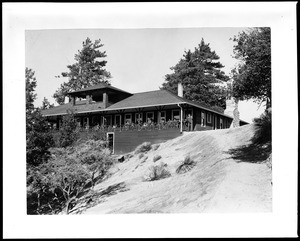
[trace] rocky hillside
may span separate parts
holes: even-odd
[[[73,214],[79,213],[90,214],[113,213],[188,213],[211,212],[272,212],[272,186],[270,158],[270,149],[266,146],[252,146],[250,140],[254,132],[254,125],[247,125],[242,127],[231,129],[185,133],[179,137],[159,145],[152,145],[149,151],[138,153],[130,153],[126,155],[124,161],[115,165],[111,170],[106,180],[96,186],[93,193],[85,198],[84,204],[75,208]],[[162,179],[151,181],[155,175],[153,166],[159,166],[166,174]],[[182,163],[186,159],[185,164]]]

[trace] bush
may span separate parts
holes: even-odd
[[[26,161],[28,165],[36,166],[42,163],[47,161],[50,155],[49,148],[54,146],[54,142],[51,134],[50,133],[50,129],[44,117],[43,118],[38,109],[34,110],[34,111],[26,113]]]
[[[161,164],[156,166],[152,166],[149,168],[149,172],[146,176],[145,179],[147,181],[153,181],[163,179],[168,177],[171,176],[171,175],[167,168],[167,164],[166,164],[162,162]]]
[[[176,170],[176,173],[179,174],[185,173],[191,170],[196,164],[190,157],[191,156],[186,156],[185,158]]]
[[[135,154],[147,152],[147,151],[151,150],[152,147],[150,142],[144,142],[135,149]]]
[[[72,145],[78,138],[79,131],[76,119],[75,118],[73,113],[70,113],[65,116],[63,116],[62,125],[59,131],[59,146],[62,147],[66,147]]]
[[[255,118],[254,121],[256,128],[255,133],[252,139],[252,142],[255,144],[264,144],[270,142],[271,142],[272,122],[271,114],[271,110],[269,110],[264,113],[258,118]]]
[[[153,146],[152,144],[152,148],[155,152],[160,146],[160,144],[154,144]]]
[[[141,163],[144,163],[148,158],[148,156],[144,156],[141,161]]]
[[[155,162],[162,158],[160,155],[155,155],[153,158],[153,162]]]
[[[103,148],[102,141],[95,141],[91,140],[76,146],[71,146],[64,148],[51,148],[51,157],[48,162],[41,165],[38,168],[29,170],[27,177],[27,196],[28,212],[29,214],[52,213],[56,213],[65,209],[66,213],[69,213],[71,209],[75,206],[82,195],[93,187],[97,180],[101,180],[105,175],[114,162],[114,161],[110,155],[110,150]]]

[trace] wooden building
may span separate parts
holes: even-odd
[[[111,147],[114,153],[118,154],[132,151],[139,144],[145,141],[149,141],[155,143],[167,140],[178,136],[184,131],[194,131],[209,130],[229,128],[233,120],[233,117],[206,107],[196,102],[184,99],[182,85],[178,85],[178,96],[166,90],[159,90],[132,94],[109,85],[103,84],[99,84],[94,86],[68,93],[69,103],[45,110],[42,113],[54,127],[58,129],[61,125],[62,117],[70,111],[74,113],[80,126],[87,128],[95,127],[106,132]],[[248,124],[240,120],[240,125]]]

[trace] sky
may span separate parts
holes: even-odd
[[[56,78],[54,77],[68,70],[66,66],[75,62],[74,57],[78,50],[82,49],[82,42],[88,37],[93,41],[99,38],[104,46],[99,49],[102,51],[106,51],[107,57],[105,58],[107,62],[106,69],[111,73],[112,77],[110,80],[112,85],[128,92],[134,93],[155,90],[162,86],[166,74],[171,73],[170,67],[174,66],[182,57],[186,50],[194,50],[203,38],[205,42],[210,44],[211,50],[215,51],[220,57],[219,61],[224,65],[223,71],[229,75],[231,70],[238,61],[233,57],[233,49],[234,43],[230,38],[247,28],[145,28],[143,29],[100,29],[46,30],[27,30],[25,33],[25,61],[26,67],[33,69],[37,80],[37,86],[36,90],[37,96],[35,103],[36,106],[41,106],[44,96],[52,103],[56,104],[52,96],[59,87],[62,82],[67,81],[66,77]],[[253,118],[259,116],[264,110],[263,106],[260,107],[251,101],[244,101],[239,103],[240,118],[251,123]]]

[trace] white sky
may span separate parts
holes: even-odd
[[[52,96],[63,81],[67,81],[66,78],[55,78],[54,76],[58,75],[68,70],[66,66],[75,62],[74,57],[75,53],[82,48],[82,43],[88,36],[93,41],[96,39],[101,39],[104,46],[100,49],[107,52],[107,62],[106,69],[111,72],[112,76],[111,82],[113,86],[132,93],[154,90],[158,89],[164,81],[164,76],[171,72],[170,67],[174,66],[184,54],[184,50],[194,50],[203,38],[220,57],[220,61],[224,66],[223,71],[228,75],[235,64],[237,60],[232,57],[234,42],[229,39],[246,28],[149,28],[145,29],[122,29],[50,30],[27,30],[25,36],[26,66],[34,70],[37,81],[37,86],[36,90],[37,96],[36,105],[40,106],[45,96],[50,102],[54,102]],[[263,105],[259,110],[257,105],[251,101],[245,102],[245,101],[240,104],[240,115],[242,119],[250,122],[264,110]]]
[[[146,237],[297,237],[297,219],[298,135],[297,51],[296,2],[226,2],[201,3],[196,3],[66,3],[3,3],[3,49],[3,238],[49,238]],[[271,27],[272,55],[272,142],[273,209],[271,213],[212,213],[133,215],[89,215],[65,216],[61,215],[51,216],[44,215],[34,216],[26,215],[26,146],[25,111],[25,83],[24,79],[25,59],[25,30],[68,29],[87,29],[162,28],[247,27],[264,26]],[[159,64],[154,60],[155,67],[147,65],[141,61],[152,55],[149,51],[139,59],[133,59],[129,66],[146,66],[148,72],[135,68],[136,72],[147,78],[146,73],[157,73],[156,78],[145,81],[141,78],[134,82],[124,73],[118,73],[115,69],[126,71],[121,66],[128,63],[120,61],[118,66],[110,60],[107,69],[113,74],[112,84],[133,92],[159,88],[167,69],[175,64],[182,54],[183,48],[194,48],[194,42],[187,46],[183,45],[175,53],[171,52],[166,61]],[[75,53],[81,46],[81,42],[86,36],[78,36],[76,43],[72,41],[75,36],[70,35],[67,43],[62,39],[62,44],[48,45],[36,42],[40,51],[51,49],[45,59],[41,52],[41,57],[34,60],[35,64],[51,60],[47,65],[41,64],[46,75],[37,82],[52,82],[45,88],[50,90],[38,90],[39,99],[52,93],[59,85],[53,77],[66,69],[65,57],[68,57],[71,64]],[[110,47],[113,42],[100,34],[110,59],[119,53]],[[219,47],[207,37],[203,36],[207,42],[211,42],[211,47],[222,57],[221,62],[226,65]],[[122,41],[122,47],[136,45],[136,39],[133,43]],[[37,78],[43,73],[43,69],[36,68]],[[53,34],[51,40],[57,43],[57,34]],[[68,51],[62,56],[57,55],[61,51]],[[133,55],[119,57],[127,60]],[[252,112],[250,108],[245,108],[246,112]],[[152,45],[157,46],[156,41],[152,41]],[[158,55],[163,57],[164,50]],[[152,69],[163,69],[158,72]],[[150,44],[149,50],[154,50]],[[198,42],[198,38],[191,41]],[[176,45],[181,41],[175,41]]]

